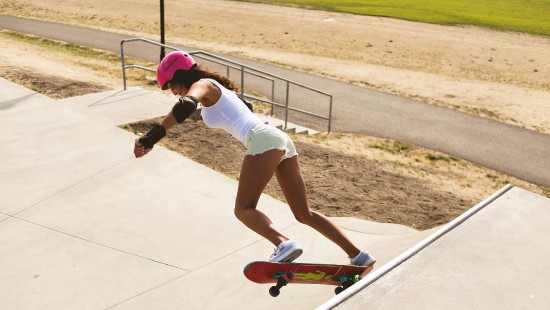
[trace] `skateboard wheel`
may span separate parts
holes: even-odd
[[[336,287],[335,290],[335,294],[337,295],[343,291],[344,291],[344,288],[342,287]]]
[[[270,295],[273,297],[277,297],[280,293],[280,289],[275,286],[272,286],[269,290]]]
[[[355,283],[359,282],[362,278],[360,275],[355,275],[353,279],[354,284]]]
[[[285,279],[288,281],[290,281],[294,280],[295,276],[296,275],[292,272],[290,271],[285,274]]]

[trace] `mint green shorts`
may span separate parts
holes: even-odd
[[[262,123],[254,126],[249,132],[247,140],[247,148],[246,155],[252,155],[252,156],[264,153],[267,151],[275,149],[278,150],[284,150],[285,152],[281,158],[281,161],[292,157],[298,155],[295,145],[287,134],[280,130],[272,126]]]

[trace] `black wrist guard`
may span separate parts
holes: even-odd
[[[197,107],[198,101],[195,97],[191,96],[184,96],[179,99],[179,102],[175,104],[172,110],[174,116],[177,122],[181,123],[196,111]]]
[[[166,136],[166,132],[165,128],[161,125],[157,124],[145,135],[140,138],[139,139],[139,143],[143,145],[146,149],[153,148],[153,147],[156,143]]]

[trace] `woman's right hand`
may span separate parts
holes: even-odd
[[[153,149],[151,148],[146,149],[139,141],[139,139],[138,137],[135,141],[134,148],[134,154],[136,158],[138,158],[142,157],[148,153]]]

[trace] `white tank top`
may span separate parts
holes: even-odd
[[[258,117],[254,115],[236,94],[223,86],[215,80],[211,79],[202,79],[210,82],[217,86],[222,92],[220,99],[213,105],[209,107],[202,107],[201,115],[206,125],[213,128],[222,128],[246,146],[248,134],[252,127],[262,122]]]

